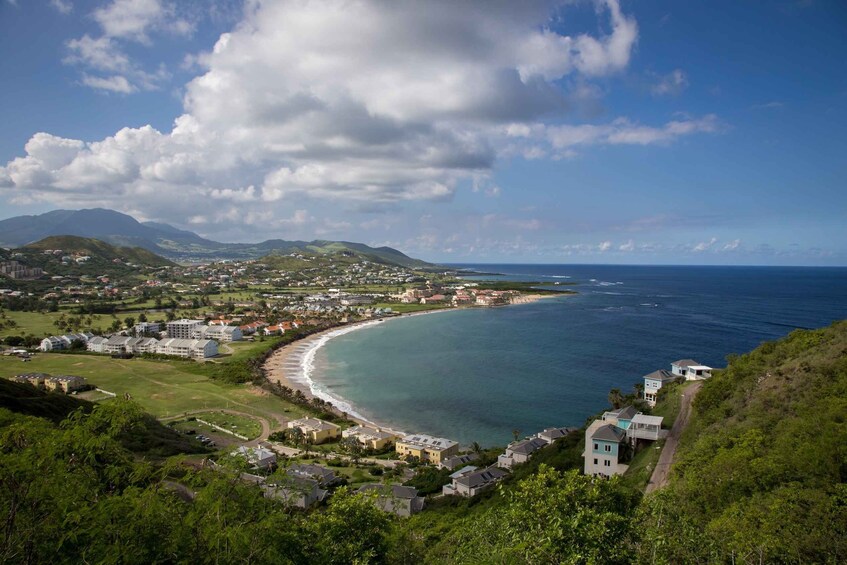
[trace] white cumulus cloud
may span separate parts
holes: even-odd
[[[150,127],[126,128],[100,141],[65,140],[40,132],[26,145],[26,154],[0,167],[0,180],[16,197],[74,207],[96,203],[180,223],[244,225],[281,209],[293,221],[310,201],[350,202],[372,207],[412,200],[449,200],[462,182],[474,184],[483,195],[497,196],[501,189],[488,179],[497,158],[515,153],[532,159],[566,155],[579,145],[663,143],[691,133],[717,131],[720,127],[717,117],[681,118],[654,128],[621,118],[607,125],[549,125],[546,116],[563,117],[568,110],[570,93],[561,78],[576,77],[578,82],[619,71],[627,67],[638,38],[638,25],[614,0],[598,1],[599,35],[566,36],[550,28],[551,7],[548,2],[441,1],[408,3],[328,0],[323,2],[248,1],[242,21],[219,39],[212,50],[191,59],[203,72],[185,86],[184,112],[167,133]],[[157,0],[116,0],[93,13],[103,32],[102,37],[83,36],[68,43],[68,62],[102,74],[85,73],[82,82],[97,89],[125,93],[155,87],[165,70],[146,74],[121,51],[119,41],[146,41],[154,30],[173,25],[174,5]],[[539,229],[540,223],[526,220],[522,229]]]

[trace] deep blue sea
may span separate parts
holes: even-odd
[[[333,339],[317,353],[315,377],[323,389],[350,402],[359,412],[377,422],[409,432],[415,431],[452,438],[464,444],[502,445],[510,441],[514,428],[528,435],[549,426],[582,425],[587,417],[605,408],[608,391],[615,386],[628,391],[645,374],[686,357],[714,367],[723,367],[727,354],[747,352],[764,341],[780,338],[796,328],[817,328],[847,317],[847,268],[809,268],[565,265],[462,265],[469,268],[505,276],[481,278],[496,280],[540,281],[555,289],[554,282],[574,282],[577,295],[542,300],[531,304],[487,309],[466,309],[392,320]]]

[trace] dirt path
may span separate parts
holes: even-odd
[[[672,428],[663,448],[658,462],[647,485],[646,492],[649,493],[666,485],[668,481],[671,467],[674,461],[675,454],[679,439],[688,422],[690,414],[690,406],[693,399],[696,394],[702,386],[702,382],[697,382],[685,389],[682,394],[680,412]]]

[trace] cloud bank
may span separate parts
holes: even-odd
[[[186,85],[182,113],[169,133],[149,127],[125,128],[101,141],[87,142],[37,132],[25,146],[26,154],[0,167],[0,184],[15,202],[47,201],[64,207],[103,205],[177,223],[247,225],[247,220],[270,218],[272,210],[304,220],[303,200],[361,203],[371,206],[417,200],[449,200],[464,180],[493,198],[500,194],[489,175],[498,158],[518,154],[531,158],[570,156],[576,148],[594,145],[667,143],[683,135],[718,130],[716,116],[675,120],[660,126],[644,126],[622,118],[605,125],[560,125],[571,104],[568,79],[590,80],[626,69],[638,39],[638,25],[612,0],[596,3],[603,33],[567,36],[551,29],[552,17],[565,8],[545,2],[440,2],[404,3],[353,1],[252,1],[247,3],[243,19],[230,33],[222,34],[212,50],[191,58],[203,72]],[[143,72],[122,54],[116,41],[150,42],[150,30],[170,25],[176,33],[190,32],[187,21],[171,21],[172,5],[156,0],[117,0],[92,14],[104,32],[100,38],[84,37],[68,42],[68,61],[104,74],[82,76],[91,87],[125,94],[157,86],[158,75]]]

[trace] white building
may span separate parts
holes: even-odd
[[[94,334],[88,333],[81,333],[77,334],[67,334],[60,336],[51,336],[42,340],[39,346],[40,350],[45,352],[68,349],[74,341],[80,341],[85,345]]]
[[[203,321],[201,320],[179,319],[167,323],[167,334],[169,338],[188,339],[193,339],[194,332],[197,327],[203,325]]]
[[[161,330],[161,324],[156,322],[140,322],[134,326],[134,330],[137,335],[148,333],[154,333],[158,334]]]
[[[243,339],[243,334],[241,329],[236,326],[225,326],[217,325],[207,326],[202,324],[195,327],[192,331],[192,339],[213,339],[220,342],[228,342],[239,341]]]
[[[104,346],[107,341],[107,338],[100,336],[94,336],[88,340],[87,346],[87,350],[92,352],[99,353],[104,353]]]
[[[683,377],[687,380],[702,380],[711,377],[712,368],[707,366],[702,365],[698,362],[690,359],[684,359],[671,363],[671,371],[673,375]]]
[[[644,376],[644,399],[649,406],[653,407],[656,403],[658,392],[664,385],[674,381],[680,379],[681,377],[669,371],[662,369]]]
[[[179,356],[188,358],[201,359],[212,357],[218,354],[217,342],[210,340],[200,340],[167,338],[158,342],[156,351],[158,354]]]

